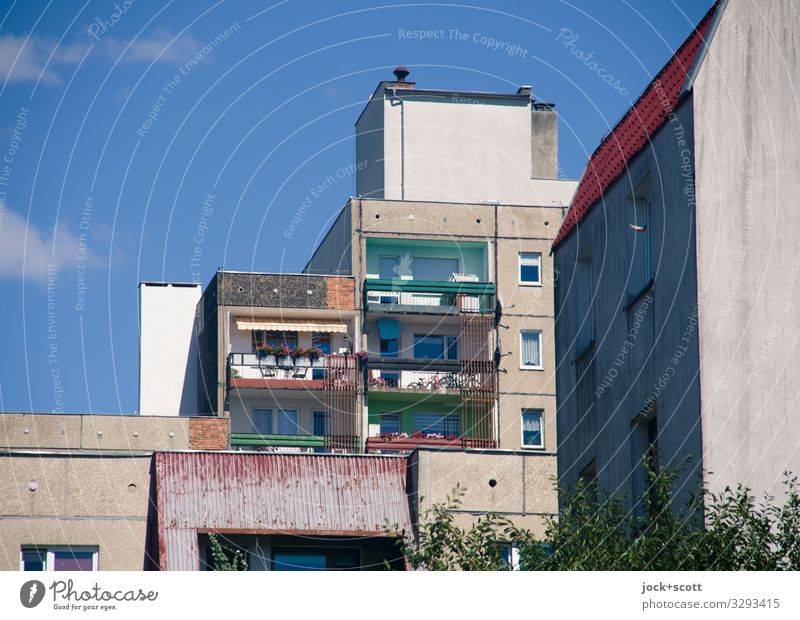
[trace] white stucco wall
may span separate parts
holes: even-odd
[[[140,304],[140,378],[139,411],[140,415],[179,415],[197,413],[197,354],[194,322],[197,303],[201,294],[201,285],[141,283],[139,288]]]
[[[797,206],[800,184],[797,166],[800,159],[800,108],[797,95],[800,73],[796,51],[800,43],[800,20],[788,1],[729,0],[694,86],[696,141],[697,250],[704,466],[713,489],[741,481],[759,493],[781,491],[780,478],[785,469],[800,474],[800,405],[800,336],[800,217]]]

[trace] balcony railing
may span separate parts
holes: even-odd
[[[324,437],[312,435],[285,435],[249,433],[232,433],[230,443],[232,448],[247,449],[261,451],[294,452],[323,452],[325,444]]]
[[[249,387],[261,385],[285,386],[291,388],[294,383],[298,387],[310,387],[315,386],[321,389],[324,376],[324,358],[301,358],[266,356],[250,353],[230,353],[228,359],[228,377],[232,387]],[[307,382],[314,381],[313,385]]]
[[[365,307],[368,312],[405,312],[438,314],[481,313],[495,312],[495,287],[493,283],[477,282],[459,282],[392,280],[373,279],[365,281]]]
[[[437,393],[458,393],[462,390],[480,388],[480,377],[462,372],[460,362],[456,360],[429,360],[378,358],[368,358],[367,388],[370,392]]]

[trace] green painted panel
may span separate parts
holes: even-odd
[[[231,446],[276,446],[299,447],[324,447],[324,438],[319,436],[306,435],[263,435],[251,433],[231,433]]]

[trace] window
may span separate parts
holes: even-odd
[[[38,549],[22,549],[22,571],[44,571],[46,567],[46,560],[47,554],[46,550]]]
[[[312,346],[319,348],[324,356],[332,353],[332,339],[330,333],[316,332],[312,332],[311,338]],[[324,368],[314,368],[312,371],[312,380],[324,380],[325,374]],[[323,359],[319,359],[321,364]]]
[[[297,332],[291,331],[275,331],[253,330],[253,346],[254,352],[258,347],[267,346],[276,346],[283,345],[291,349],[297,348],[298,344],[298,336]]]
[[[628,305],[644,292],[654,277],[652,243],[653,238],[652,227],[652,199],[650,175],[646,174],[628,197],[628,205],[625,210],[628,218],[626,236],[628,255],[631,261],[627,288],[629,296]]]
[[[576,352],[578,356],[591,346],[594,338],[593,307],[592,301],[593,285],[592,256],[592,248],[588,244],[580,251],[576,265],[575,282],[575,301],[574,306],[576,310],[575,322],[576,328]]]
[[[296,435],[300,434],[298,426],[298,414],[296,410],[278,410],[277,430],[277,434],[282,435]]]
[[[323,354],[331,354],[331,334],[322,332],[312,332],[311,338],[312,346],[319,348]]]
[[[544,448],[543,435],[543,413],[541,410],[525,409],[522,412],[522,447],[527,448]]]
[[[388,280],[395,279],[399,279],[399,272],[400,258],[397,256],[380,256],[379,261],[379,278]]]
[[[386,339],[381,337],[380,342],[380,357],[389,357],[394,358],[398,357],[399,353],[398,339],[394,338]]]
[[[326,429],[329,423],[329,413],[325,411],[314,411],[313,416],[313,435],[318,436],[322,436],[326,435]]]
[[[272,562],[272,571],[291,571],[360,570],[360,552],[355,549],[328,549],[274,548]]]
[[[647,467],[645,463],[649,461],[651,466],[658,467],[658,421],[655,403],[651,404],[642,411],[633,421],[633,427],[630,437],[632,474],[631,478],[633,507],[636,514],[642,514],[644,510],[644,497],[650,490],[647,474]]]
[[[460,415],[456,414],[452,414],[446,415],[438,414],[416,413],[413,419],[413,432],[436,433],[446,436],[461,436],[461,422]]]
[[[400,414],[384,414],[380,416],[380,434],[396,433],[400,432]]]
[[[458,351],[458,336],[448,336],[447,339],[447,352],[446,350],[448,360],[459,360]]]
[[[379,319],[377,322],[378,331],[380,338],[380,356],[395,358],[399,356],[399,325],[398,321],[389,319]]]
[[[252,418],[253,422],[253,432],[258,434],[267,435],[272,433],[272,409],[266,409],[258,408],[253,410]]]
[[[443,356],[443,336],[439,335],[414,335],[414,350],[413,352],[414,358],[423,359],[441,359]]]
[[[542,369],[542,344],[541,339],[542,335],[540,331],[522,331],[520,334],[520,367],[524,369]]]
[[[519,255],[519,283],[523,285],[541,285],[541,254],[532,252],[521,252]]]
[[[414,257],[411,262],[411,270],[414,280],[441,281],[449,281],[452,274],[459,272],[459,262],[458,258],[434,258]]]
[[[597,492],[597,470],[596,459],[592,459],[588,465],[580,472],[578,479],[582,486],[583,493],[587,499],[593,503],[597,503],[598,499]]]
[[[20,570],[27,571],[98,571],[98,551],[96,547],[22,547],[20,561]]]

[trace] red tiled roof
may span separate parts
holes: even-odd
[[[665,121],[678,102],[680,93],[694,62],[719,3],[715,3],[672,57],[648,86],[636,102],[601,143],[590,158],[575,194],[568,212],[553,243],[553,249],[571,232],[605,191],[626,169],[631,158],[642,149]]]

